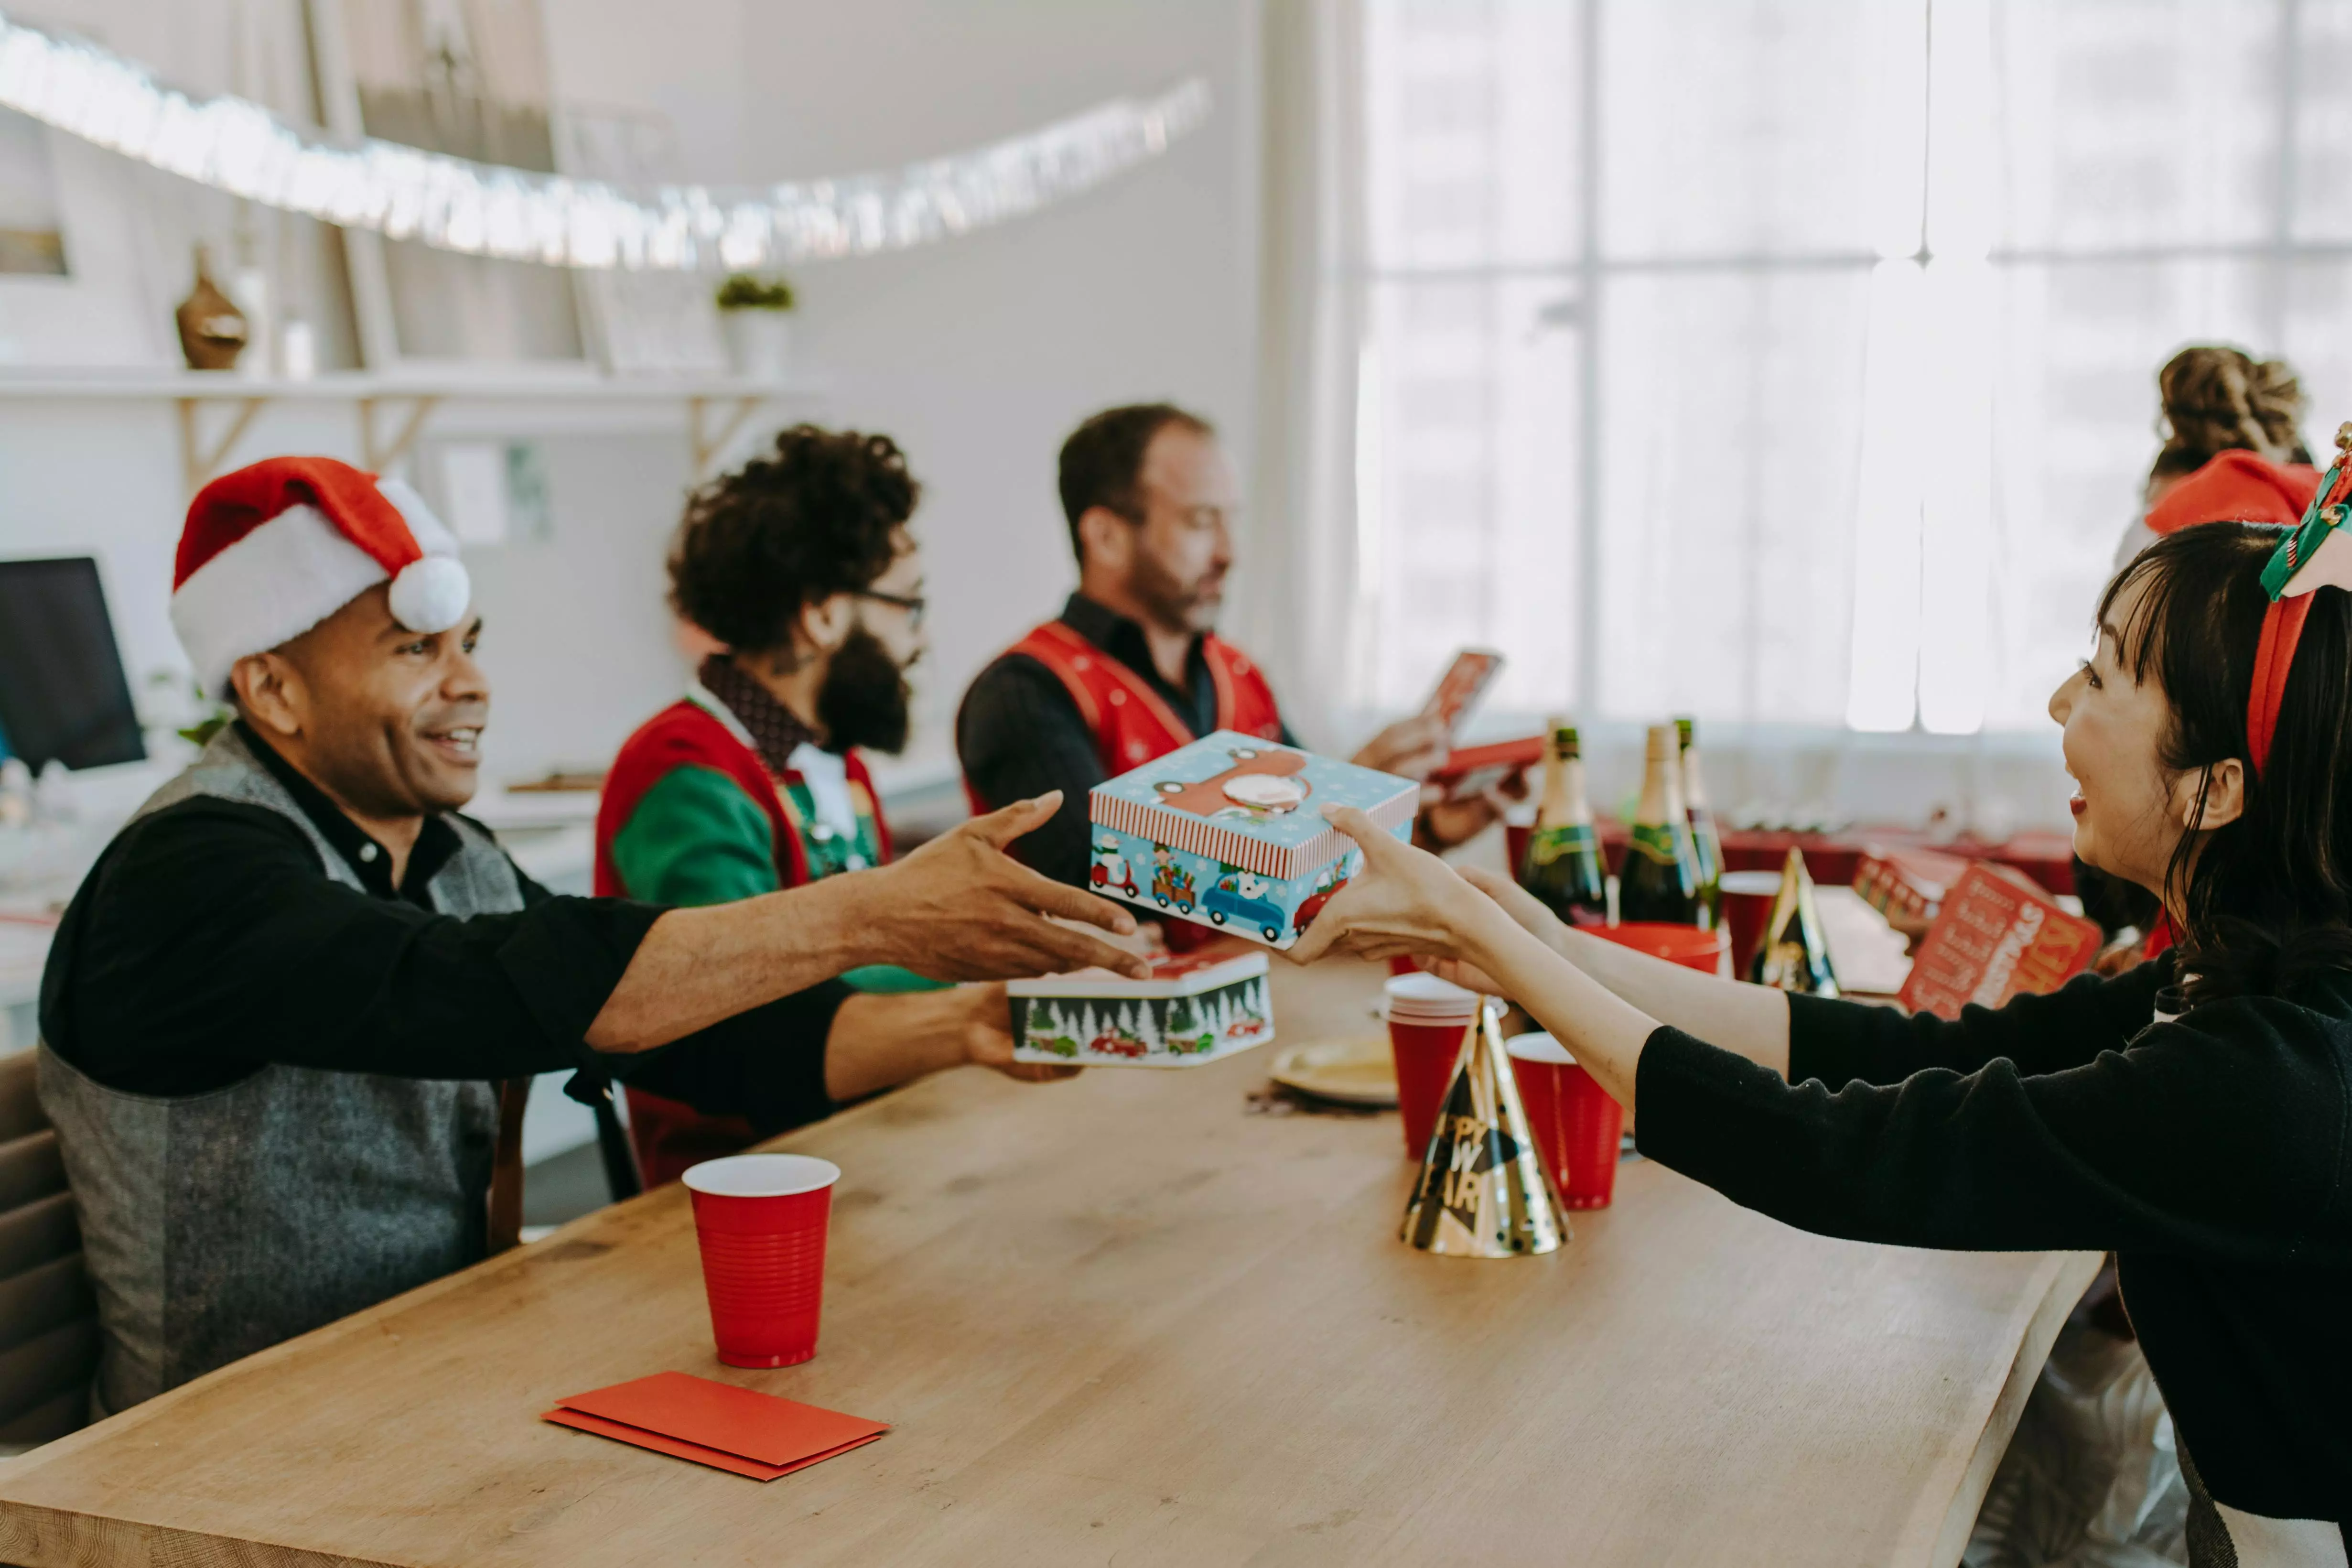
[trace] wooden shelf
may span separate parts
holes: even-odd
[[[689,397],[786,400],[821,395],[826,389],[822,382],[803,376],[782,382],[698,376],[613,376],[562,371],[519,373],[509,370],[474,372],[454,367],[446,374],[427,374],[412,369],[394,374],[338,372],[306,380],[248,378],[231,373],[205,373],[167,369],[72,372],[0,369],[0,397],[58,397],[237,400],[253,398],[352,402],[362,398],[432,396],[443,400],[635,402],[671,401]]]
[[[227,466],[244,435],[272,403],[348,404],[358,420],[362,466],[381,472],[406,456],[437,412],[452,405],[487,405],[549,410],[626,412],[631,406],[677,409],[683,413],[697,481],[704,478],[752,415],[768,403],[813,401],[824,395],[823,384],[807,377],[773,383],[734,377],[617,377],[559,369],[541,372],[476,371],[454,367],[438,374],[405,370],[396,374],[338,373],[299,381],[168,369],[73,372],[0,370],[0,399],[166,401],[176,405],[184,478],[189,496]],[[206,420],[207,405],[226,405],[226,416]]]

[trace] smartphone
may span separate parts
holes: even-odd
[[[1449,743],[1459,731],[1461,726],[1501,668],[1505,659],[1501,654],[1489,650],[1465,648],[1459,651],[1423,709],[1423,717],[1435,718],[1443,724]]]

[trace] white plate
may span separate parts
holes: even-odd
[[[1349,1104],[1381,1107],[1397,1104],[1397,1090],[1390,1044],[1385,1037],[1368,1036],[1333,1040],[1323,1040],[1284,1049],[1271,1062],[1268,1075],[1278,1084],[1315,1097]]]

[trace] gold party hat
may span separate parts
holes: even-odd
[[[1787,853],[1782,878],[1748,976],[1756,983],[1785,990],[1834,997],[1840,994],[1816,907],[1812,883],[1800,850],[1792,846]]]
[[[1481,998],[1478,1025],[1473,1026],[1453,1078],[1403,1220],[1402,1238],[1417,1249],[1453,1257],[1505,1258],[1552,1252],[1569,1239],[1569,1226],[1551,1182],[1538,1158],[1499,1031],[1498,1011]]]

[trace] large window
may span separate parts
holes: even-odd
[[[2352,106],[2335,83],[2352,55],[2352,0],[1361,0],[1362,336],[1358,384],[1356,593],[1377,654],[1355,672],[1360,703],[1409,705],[1454,647],[1488,641],[1510,655],[1502,702],[1633,721],[1675,710],[1740,721],[1959,733],[2042,725],[2046,693],[2087,645],[2087,618],[2156,447],[2154,370],[2184,342],[2223,341],[2291,359],[2314,396],[2313,436],[2352,416]]]

